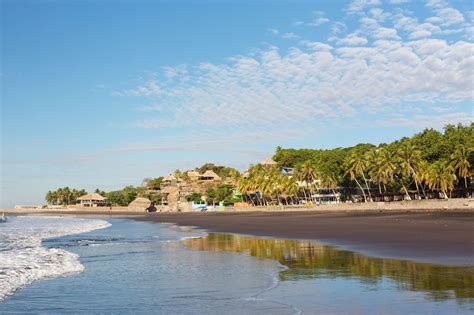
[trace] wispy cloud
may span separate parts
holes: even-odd
[[[143,85],[133,89],[128,89],[120,91],[114,91],[112,94],[116,96],[142,96],[146,97],[153,96],[157,96],[161,94],[161,89],[157,81],[153,79],[148,81]]]
[[[341,120],[370,115],[377,119],[377,113],[384,113],[389,121],[400,121],[399,112],[404,104],[418,103],[419,117],[431,112],[433,104],[441,103],[448,107],[473,100],[474,64],[472,60],[473,43],[462,40],[471,24],[464,19],[456,18],[463,26],[454,41],[443,38],[455,20],[443,17],[443,9],[450,8],[444,1],[429,1],[426,5],[431,8],[439,19],[420,19],[406,10],[387,11],[380,1],[360,0],[351,3],[347,8],[347,12],[357,23],[349,29],[346,22],[334,21],[328,34],[328,41],[315,41],[290,32],[281,32],[275,29],[269,29],[270,33],[289,39],[300,39],[285,51],[273,45],[248,55],[233,56],[226,63],[204,63],[182,67],[180,71],[165,68],[165,80],[172,78],[174,82],[151,80],[123,95],[136,95],[153,97],[154,104],[141,109],[148,112],[147,118],[133,122],[131,126],[148,129],[193,128],[197,126],[218,133],[241,132],[259,134],[263,130],[273,133],[294,128],[304,132],[312,128]],[[163,111],[163,106],[157,104],[167,104],[167,115],[154,115],[153,111]],[[450,121],[455,116],[445,116],[431,120]],[[324,17],[324,13],[317,11],[314,16]],[[153,87],[158,87],[157,93],[152,93]],[[180,77],[187,77],[186,81],[176,79]]]
[[[319,26],[326,23],[330,22],[330,19],[326,17],[325,18],[325,13],[322,11],[314,11],[313,14],[313,19],[310,23],[311,26]]]

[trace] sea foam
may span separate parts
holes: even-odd
[[[0,302],[18,289],[35,281],[46,278],[56,277],[83,271],[84,267],[80,262],[78,255],[58,248],[48,248],[42,247],[42,240],[74,234],[82,233],[107,227],[111,224],[103,220],[96,220],[72,218],[25,216],[11,218],[7,223],[0,224]]]

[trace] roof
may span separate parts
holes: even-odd
[[[89,193],[85,195],[78,198],[76,199],[79,200],[91,200],[104,201],[105,199],[104,197],[97,193]]]
[[[187,175],[191,177],[194,176],[201,176],[200,173],[195,170],[189,170],[187,173]]]
[[[277,164],[277,162],[276,162],[272,159],[271,158],[266,160],[265,160],[260,163],[262,165],[270,165],[272,166]]]
[[[211,177],[218,180],[222,179],[218,176],[215,172],[211,170],[207,170],[204,174],[201,175],[201,177]]]

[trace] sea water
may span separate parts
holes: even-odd
[[[89,220],[90,227],[112,225],[106,229],[94,230],[88,233],[76,234],[83,219],[53,218],[35,218],[16,218],[9,224],[29,226],[28,230],[41,230],[38,225],[45,227],[44,221],[61,226],[68,225],[71,231],[58,238],[45,238],[37,248],[69,257],[62,273],[55,273],[46,268],[41,277],[31,277],[30,281],[16,285],[17,291],[0,303],[0,313],[22,312],[27,313],[149,313],[176,314],[293,314],[297,312],[293,306],[277,301],[258,299],[256,295],[274,285],[275,277],[281,267],[274,261],[230,253],[213,253],[191,250],[182,244],[185,239],[205,236],[204,232],[182,229],[175,226],[116,219],[99,220]],[[53,258],[54,264],[61,265],[67,260]],[[74,226],[71,222],[77,222],[78,226]],[[18,237],[23,237],[19,230]]]
[[[447,314],[471,314],[474,309],[474,274],[471,266],[464,267],[442,266],[390,259],[374,258],[307,241],[269,239],[218,233],[210,233],[168,225],[117,219],[95,220],[86,219],[29,217],[12,219],[11,226],[0,227],[10,240],[2,243],[34,244],[33,253],[46,251],[49,255],[37,255],[9,256],[14,263],[2,265],[2,275],[9,274],[14,284],[0,304],[0,313],[140,313],[175,314],[420,314],[426,313]],[[7,253],[18,245],[2,245],[2,251]],[[24,241],[27,235],[34,237],[36,241]],[[28,266],[31,262],[34,267],[31,277]],[[30,275],[26,277],[11,276],[17,273]]]
[[[82,271],[85,267],[80,263],[78,255],[59,248],[49,248],[42,246],[42,242],[50,238],[58,237],[70,234],[81,233],[110,226],[107,221],[45,217],[29,217],[12,217],[6,222],[0,224],[0,302],[20,288],[37,280],[65,275]]]

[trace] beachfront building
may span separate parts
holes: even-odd
[[[15,205],[14,209],[41,209],[44,207],[41,205]]]
[[[341,194],[338,188],[334,189],[324,188],[317,188],[317,193],[311,196],[316,203],[317,204],[335,204],[340,203],[341,199]]]
[[[261,166],[262,164],[262,166],[267,168],[271,168],[277,165],[277,161],[276,163],[273,159],[270,158],[270,159],[265,160],[260,163]]]
[[[89,193],[76,199],[77,206],[82,207],[97,207],[106,206],[106,202],[104,197],[99,194],[95,193]]]

